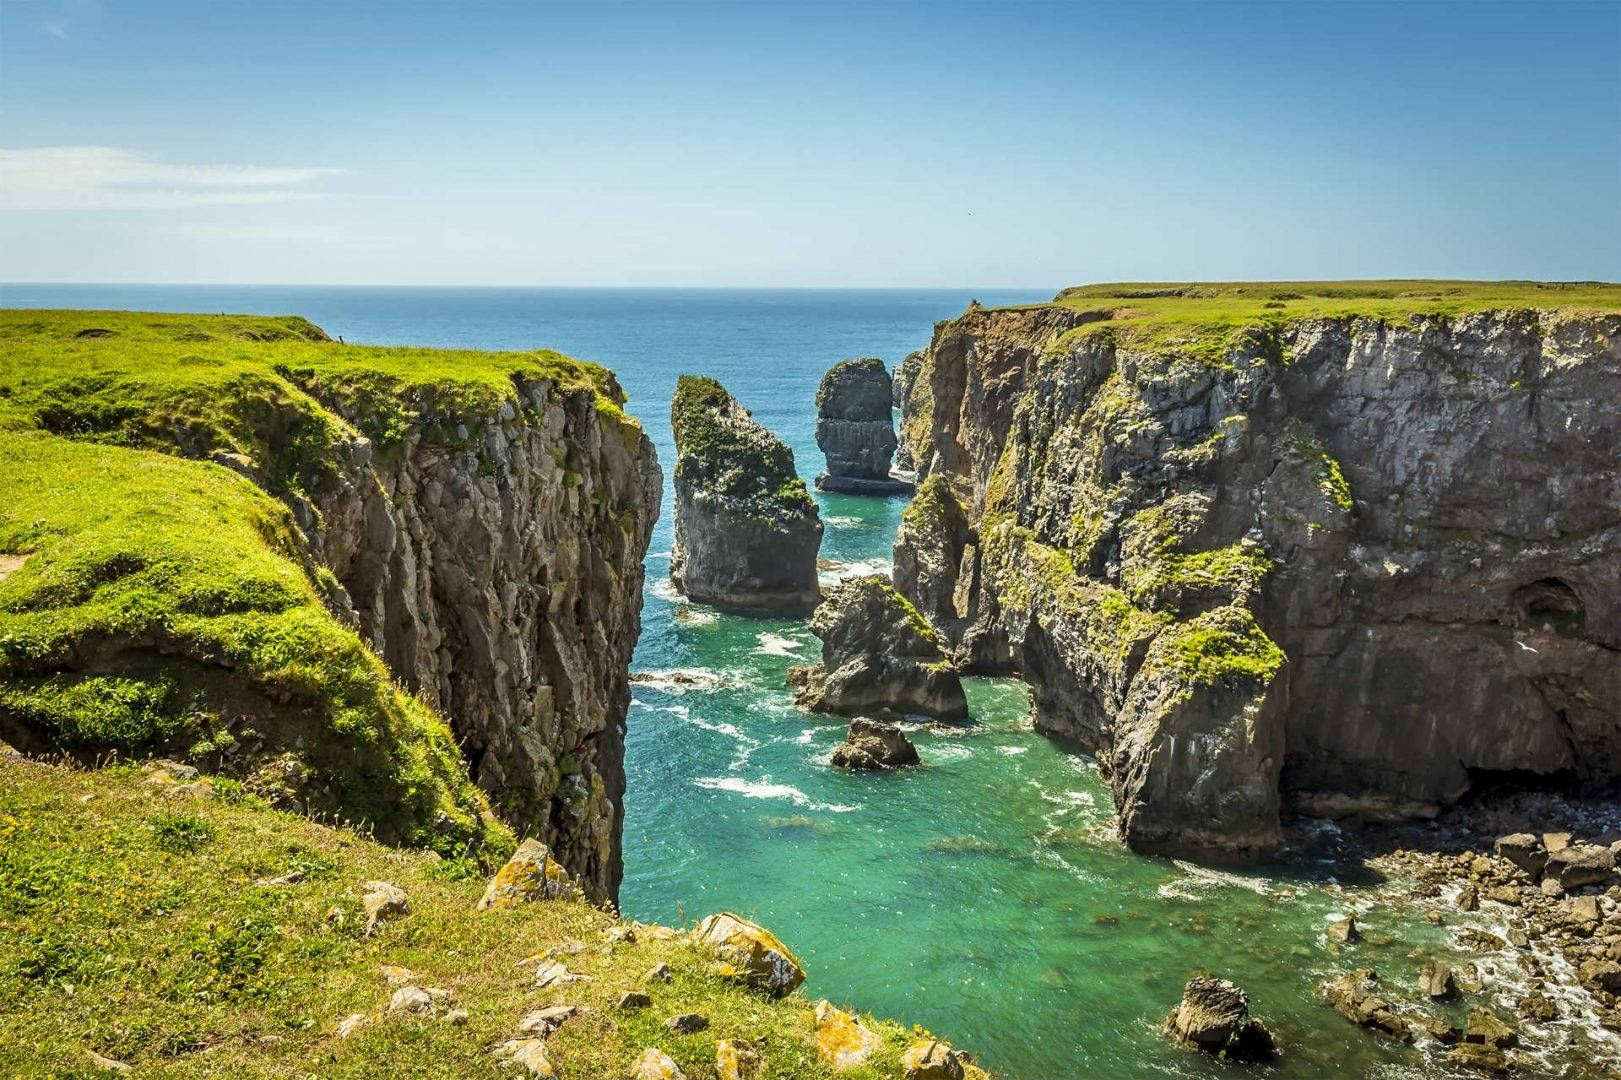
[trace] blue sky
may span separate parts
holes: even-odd
[[[1058,286],[1084,281],[1418,276],[1621,279],[1621,3],[899,4],[541,4],[5,0],[0,5],[0,280],[591,285]]]

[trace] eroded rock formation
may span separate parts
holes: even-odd
[[[854,770],[889,770],[918,764],[919,758],[916,749],[896,724],[860,717],[856,717],[849,725],[847,741],[834,748],[830,762],[835,767]]]
[[[926,479],[896,543],[896,580],[972,669],[1011,663],[1035,688],[1038,727],[1093,752],[1115,791],[1123,835],[1137,849],[1212,856],[1253,856],[1277,843],[1280,804],[1315,813],[1426,814],[1462,795],[1479,775],[1513,771],[1607,785],[1621,776],[1621,468],[1621,314],[1495,310],[1452,316],[1258,318],[1250,331],[1179,324],[1135,333],[1124,300],[1017,310],[975,310],[939,326],[912,382],[902,420],[903,439]]]
[[[681,376],[672,405],[672,425],[677,446],[675,536],[669,575],[676,588],[693,600],[735,610],[803,612],[813,609],[820,597],[815,563],[823,528],[816,505],[795,470],[792,450],[762,426],[712,377]]]
[[[891,476],[890,469],[897,443],[893,420],[893,386],[891,377],[880,358],[862,358],[840,361],[824,375],[815,398],[818,414],[816,433],[817,444],[826,457],[827,469],[815,479],[820,490],[860,494],[897,494],[911,491],[910,482]]]
[[[792,668],[788,677],[800,705],[813,710],[851,715],[886,711],[952,720],[967,716],[967,706],[961,682],[941,650],[942,640],[909,602],[880,575],[850,579],[831,590],[808,622],[811,630],[822,642],[822,661],[816,665]]]

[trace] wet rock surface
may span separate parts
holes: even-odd
[[[1183,1045],[1237,1061],[1267,1061],[1277,1056],[1278,1050],[1273,1036],[1262,1021],[1249,1017],[1248,995],[1230,981],[1197,975],[1187,983],[1181,1001],[1165,1021],[1166,1030]]]
[[[830,591],[811,617],[809,628],[823,642],[821,663],[792,669],[788,678],[798,704],[811,710],[853,715],[883,711],[951,720],[967,717],[967,703],[960,679],[941,650],[941,639],[925,620],[882,576],[872,575],[846,581]]]
[[[681,375],[672,404],[672,425],[678,454],[675,470],[675,537],[670,566],[671,583],[690,599],[730,610],[799,613],[811,611],[821,597],[815,564],[823,528],[816,505],[795,470],[792,451],[777,437],[762,427],[713,379]]]
[[[864,358],[841,361],[824,374],[816,396],[817,419],[816,441],[826,458],[827,468],[814,481],[820,490],[858,494],[903,494],[912,491],[911,482],[891,475],[891,464],[897,444],[893,421],[893,386],[891,377],[880,358]]]
[[[831,763],[834,767],[855,770],[887,770],[916,765],[920,761],[916,749],[897,725],[864,718],[855,718],[850,725],[847,740],[832,751]]]

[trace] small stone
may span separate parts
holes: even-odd
[[[94,1068],[104,1071],[123,1073],[133,1072],[132,1066],[126,1063],[100,1055],[91,1051],[86,1051],[87,1056]]]
[[[1471,884],[1467,884],[1462,887],[1455,901],[1455,905],[1460,911],[1470,912],[1477,911],[1479,904],[1479,892],[1477,887]]]
[[[1564,895],[1564,888],[1555,877],[1546,877],[1540,882],[1539,889],[1542,894],[1547,897],[1558,897]]]
[[[546,1044],[539,1038],[509,1040],[496,1049],[495,1056],[504,1059],[503,1065],[519,1067],[525,1070],[532,1076],[544,1078],[553,1078],[556,1074],[547,1054]]]
[[[365,1014],[355,1013],[347,1016],[339,1021],[336,1030],[340,1038],[347,1038],[369,1024],[371,1019]]]
[[[466,1024],[470,1017],[468,1011],[464,1009],[453,1009],[446,1012],[440,1019],[444,1022],[456,1026],[461,1026]]]
[[[1578,896],[1571,899],[1568,903],[1568,911],[1569,917],[1572,921],[1586,923],[1596,923],[1600,921],[1600,913],[1597,896]]]
[[[752,1047],[744,1043],[723,1038],[716,1043],[716,1080],[753,1080],[760,1075],[761,1059]]]
[[[634,925],[625,923],[617,923],[599,932],[600,939],[607,944],[628,944],[637,942],[637,935]]]
[[[631,1010],[649,1007],[652,1003],[651,996],[644,992],[635,990],[622,993],[615,1007],[621,1010]]]
[[[1484,980],[1477,965],[1471,962],[1463,965],[1456,971],[1455,976],[1459,988],[1465,992],[1473,994],[1481,993],[1484,988]]]
[[[684,1080],[684,1074],[672,1059],[662,1051],[655,1048],[647,1048],[632,1064],[634,1080]]]
[[[708,1018],[698,1013],[686,1013],[668,1018],[664,1022],[665,1027],[678,1034],[685,1035],[692,1034],[708,1029],[710,1022]]]
[[[434,998],[417,986],[405,986],[395,991],[390,999],[389,1012],[397,1014],[427,1014],[432,1012]]]
[[[1530,940],[1525,931],[1517,928],[1513,928],[1508,931],[1507,937],[1509,944],[1521,949],[1529,947]]]
[[[1426,920],[1432,924],[1441,926],[1444,922],[1444,916],[1439,910],[1430,910],[1425,913]]]
[[[883,1046],[883,1040],[851,1014],[838,1009],[823,999],[815,1006],[816,1031],[814,1037],[818,1052],[824,1062],[835,1070],[842,1070],[861,1066]]]
[[[903,1054],[901,1064],[905,1080],[962,1080],[964,1073],[962,1063],[947,1043],[932,1039],[914,1041]]]
[[[303,883],[306,879],[306,874],[302,871],[294,870],[279,876],[273,877],[256,879],[255,885],[259,887],[285,887]]]
[[[589,976],[571,971],[562,963],[557,961],[549,961],[541,964],[537,968],[533,985],[537,988],[566,985],[573,983],[589,981]]]
[[[395,965],[385,965],[380,970],[382,976],[387,984],[391,986],[401,986],[411,983],[415,977],[411,971],[401,966]]]
[[[1556,833],[1542,833],[1542,843],[1550,855],[1556,852],[1568,849],[1571,845],[1572,837],[1570,833],[1560,832]]]
[[[388,882],[382,881],[368,881],[362,887],[362,907],[367,919],[366,932],[369,936],[378,929],[384,921],[402,917],[409,912],[408,897],[404,890]]]
[[[1535,1022],[1548,1022],[1558,1019],[1562,1013],[1559,1006],[1551,997],[1538,989],[1526,995],[1518,1004],[1518,1012],[1522,1018]]]
[[[1506,885],[1493,887],[1487,890],[1484,896],[1488,900],[1509,906],[1520,906],[1522,902],[1521,889],[1517,886]]]
[[[1325,930],[1325,936],[1329,941],[1342,944],[1355,944],[1360,941],[1362,936],[1354,915],[1350,915],[1330,923]]]
[[[670,982],[672,977],[671,970],[668,964],[661,962],[648,970],[643,977],[643,982]]]
[[[518,1029],[520,1033],[543,1039],[547,1037],[580,1011],[578,1005],[566,1004],[541,1009],[531,1012],[520,1021]]]

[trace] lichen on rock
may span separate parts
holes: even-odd
[[[747,611],[805,612],[814,607],[820,595],[815,562],[823,530],[818,511],[795,467],[792,451],[777,437],[753,421],[748,412],[713,378],[683,375],[679,378],[670,413],[677,450],[675,540],[670,566],[671,582],[688,598],[724,608]]]

